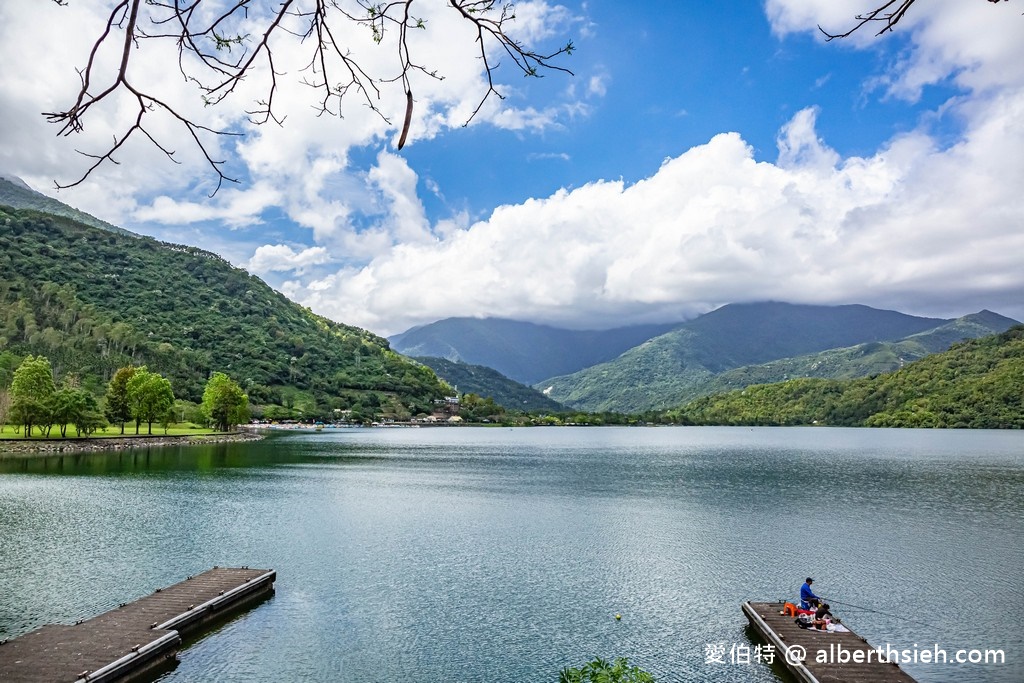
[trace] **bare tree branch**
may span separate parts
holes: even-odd
[[[818,28],[826,38],[826,42],[838,38],[844,38],[848,37],[866,25],[871,24],[877,25],[881,23],[882,27],[876,34],[876,37],[893,30],[896,25],[904,16],[916,0],[889,0],[882,5],[868,12],[854,17],[859,22],[846,32],[833,34],[825,31],[819,24]],[[1004,0],[986,0],[991,3],[997,3]]]
[[[157,141],[143,125],[143,119],[146,114],[158,108],[167,112],[182,124],[196,143],[211,167],[218,174],[218,183],[214,193],[220,189],[223,181],[238,182],[223,173],[220,168],[224,161],[214,161],[206,145],[199,135],[200,130],[222,136],[230,133],[222,131],[216,131],[186,118],[160,99],[136,89],[128,80],[127,74],[132,48],[138,34],[136,28],[141,0],[122,0],[115,7],[109,16],[103,33],[91,50],[87,66],[80,72],[81,88],[72,107],[65,111],[44,113],[47,120],[62,126],[57,134],[65,136],[82,131],[84,127],[83,118],[91,108],[116,92],[123,89],[133,95],[138,105],[134,123],[121,136],[115,136],[113,144],[102,154],[79,152],[96,161],[76,180],[66,184],[54,183],[59,190],[79,185],[97,168],[105,162],[118,163],[114,158],[114,154],[123,147],[136,132],[140,132],[171,160],[176,162],[173,152]],[[97,94],[90,94],[89,90],[96,67],[96,54],[113,29],[123,27],[124,32],[122,53],[117,74],[112,83]]]
[[[485,102],[492,94],[502,100],[502,94],[497,91],[493,79],[493,71],[496,65],[492,66],[488,60],[486,40],[489,37],[496,41],[512,58],[516,66],[527,76],[539,77],[541,69],[555,70],[572,74],[569,70],[550,63],[554,58],[562,54],[570,54],[575,50],[571,41],[553,53],[544,55],[529,50],[506,34],[503,29],[504,23],[514,18],[513,5],[503,5],[498,19],[494,20],[483,12],[490,12],[495,2],[488,0],[465,1],[461,0],[450,0],[451,5],[461,13],[464,18],[474,24],[477,30],[476,40],[488,81],[488,89],[471,115],[469,121],[477,115]]]
[[[224,160],[215,160],[211,151],[218,136],[240,135],[235,131],[213,129],[183,114],[181,106],[137,87],[128,74],[132,56],[144,41],[174,40],[178,51],[178,69],[184,79],[198,89],[205,105],[216,106],[233,96],[247,77],[259,78],[263,94],[246,113],[252,125],[283,124],[285,118],[275,110],[278,79],[286,75],[276,67],[274,46],[289,38],[310,51],[296,78],[319,93],[316,113],[342,116],[342,102],[352,95],[389,124],[380,106],[382,84],[399,83],[406,96],[406,112],[397,146],[400,150],[407,141],[412,119],[414,98],[411,77],[414,73],[440,80],[444,77],[415,59],[410,48],[410,30],[426,30],[426,22],[412,13],[414,0],[227,0],[226,4],[218,0],[117,0],[79,75],[82,84],[70,108],[44,114],[47,120],[60,126],[58,136],[82,132],[90,110],[106,100],[126,95],[138,104],[134,121],[102,153],[83,153],[95,161],[76,181],[57,185],[58,189],[78,185],[103,163],[118,163],[114,156],[137,132],[176,164],[173,151],[145,127],[146,116],[160,111],[182,126],[218,177],[214,195],[225,182],[239,182],[223,173]],[[504,0],[449,0],[449,6],[474,27],[476,51],[487,77],[487,89],[466,123],[475,118],[489,97],[503,98],[495,83],[493,53],[502,51],[525,76],[540,77],[545,71],[572,72],[553,61],[574,51],[571,42],[551,52],[537,52],[507,33],[515,21],[514,6]],[[365,27],[379,45],[393,32],[395,71],[390,74],[370,74],[339,38],[342,24]],[[121,46],[116,75],[107,75],[97,62],[100,49],[116,42]],[[254,25],[260,29],[248,35],[241,27]],[[61,6],[70,0],[51,0]]]

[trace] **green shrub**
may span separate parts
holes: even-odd
[[[627,658],[617,658],[611,663],[600,658],[595,658],[594,660],[585,664],[579,668],[566,668],[562,670],[559,679],[560,683],[655,683],[652,675],[636,666],[629,665]]]

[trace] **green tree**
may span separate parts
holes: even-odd
[[[136,369],[127,384],[128,397],[133,417],[136,423],[136,434],[138,434],[140,424],[146,421],[148,429],[147,433],[152,435],[152,423],[162,418],[174,404],[174,395],[169,381],[159,374],[150,372],[144,366]]]
[[[61,437],[67,437],[67,426],[74,423],[77,437],[83,434],[88,436],[107,424],[103,416],[99,411],[96,398],[88,391],[80,387],[72,386],[65,386],[56,392],[50,399],[50,417],[54,424],[59,426]]]
[[[221,372],[214,372],[208,381],[204,390],[202,403],[203,411],[210,421],[219,431],[228,431],[232,426],[248,420],[248,397],[237,383],[225,374]]]
[[[56,391],[49,358],[29,355],[14,372],[11,387],[12,408],[15,418],[25,429],[25,435],[30,437],[33,426],[45,424],[49,421],[49,407],[50,399]]]
[[[112,423],[120,425],[120,433],[124,434],[125,423],[133,417],[128,395],[128,383],[136,371],[136,367],[130,366],[119,368],[110,381],[105,397],[105,416]]]
[[[0,355],[0,388],[5,388],[9,386],[13,378],[13,374],[16,368],[20,365],[21,359],[9,350],[5,350]]]
[[[0,433],[2,433],[6,427],[7,420],[9,416],[11,405],[11,398],[9,388],[0,388]]]
[[[177,410],[176,405],[171,405],[164,413],[161,417],[160,423],[165,435],[166,435],[171,425],[176,422]]]
[[[92,394],[85,392],[84,408],[76,417],[75,423],[76,433],[79,436],[90,436],[99,429],[105,429],[108,423],[104,416],[100,410],[96,399]]]
[[[585,664],[579,668],[564,668],[560,674],[559,683],[655,683],[652,675],[636,666],[631,666],[626,658],[617,658],[611,663],[600,658],[595,658],[594,660]]]
[[[51,418],[58,427],[62,438],[67,436],[67,427],[69,423],[78,423],[85,411],[88,393],[80,389],[65,386],[53,394],[50,399]]]
[[[475,422],[481,422],[485,420],[499,421],[503,416],[506,410],[501,406],[496,404],[492,398],[488,397],[484,398],[474,393],[466,393],[460,398],[459,416],[468,421]]]

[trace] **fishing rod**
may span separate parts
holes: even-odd
[[[878,614],[901,620],[911,621],[927,625],[929,624],[918,618],[911,619],[907,617],[895,614],[862,606],[844,602],[827,597],[821,596],[821,600],[831,604],[835,604],[850,608]]]

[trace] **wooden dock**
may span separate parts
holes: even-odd
[[[802,683],[914,683],[914,679],[895,664],[887,663],[865,639],[853,632],[824,632],[797,627],[792,616],[783,616],[783,602],[744,602],[742,610],[758,634],[774,647],[776,661],[781,663]],[[819,652],[828,661],[818,662]]]
[[[165,667],[175,659],[182,635],[190,635],[266,598],[273,593],[276,574],[273,570],[215,567],[207,571],[90,619],[71,625],[47,625],[0,645],[0,681],[16,681],[28,683],[100,683],[137,680]]]

